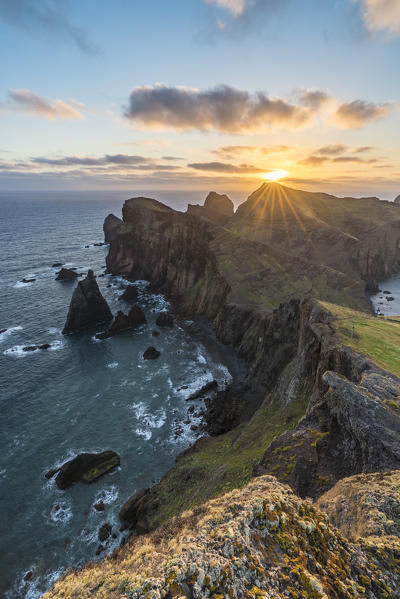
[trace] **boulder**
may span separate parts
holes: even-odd
[[[100,453],[82,453],[67,462],[60,468],[55,481],[59,489],[66,489],[76,482],[91,483],[120,464],[120,457],[115,451],[105,451]]]
[[[75,280],[78,276],[78,275],[75,271],[75,269],[61,268],[61,269],[57,274],[56,280],[68,281]]]
[[[57,263],[52,264],[52,268],[62,267],[63,265],[63,263],[59,262],[55,262]]]
[[[93,506],[96,511],[104,511],[105,509],[105,505],[103,500],[100,500],[93,505]]]
[[[130,301],[136,301],[138,296],[137,288],[133,285],[129,285],[124,291],[122,295],[118,298],[119,300]]]
[[[167,313],[160,313],[156,320],[156,325],[162,327],[172,327],[174,324],[174,319],[172,315]]]
[[[101,339],[105,339],[116,335],[120,333],[133,330],[147,322],[144,312],[136,305],[134,305],[127,315],[120,311],[116,315],[109,329],[102,333],[97,334],[95,338]]]
[[[105,242],[109,243],[114,240],[115,240],[118,235],[120,228],[122,225],[122,220],[118,218],[113,214],[109,214],[106,218],[104,222],[103,227]]]
[[[9,329],[5,328],[2,328],[4,329],[0,329],[0,334],[1,334],[7,331]]]
[[[90,328],[102,323],[109,321],[112,317],[111,311],[106,301],[103,297],[100,291],[92,270],[89,270],[86,278],[79,282],[72,296],[66,323],[62,333],[66,334]]]
[[[160,352],[155,348],[152,346],[151,346],[147,348],[143,355],[143,358],[146,360],[152,360],[156,359],[160,356]]]
[[[99,529],[98,534],[98,538],[100,542],[104,542],[108,539],[110,535],[112,530],[112,526],[108,523],[106,521]]]
[[[22,281],[24,283],[28,283],[37,281],[36,280],[36,278],[23,278]]]

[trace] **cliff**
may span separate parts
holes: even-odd
[[[131,597],[136,599],[187,598],[256,598],[275,599],[289,597],[296,599],[353,599],[358,596],[380,599],[396,596],[400,583],[399,568],[395,565],[400,553],[381,545],[374,549],[360,541],[353,543],[345,539],[322,512],[294,495],[288,487],[267,476],[252,481],[245,488],[224,495],[200,507],[184,513],[150,535],[134,539],[101,564],[91,563],[81,571],[68,573],[52,590],[44,595],[45,599],[86,597],[107,598]],[[393,530],[399,526],[399,513],[394,511]],[[356,526],[357,513],[353,519]]]

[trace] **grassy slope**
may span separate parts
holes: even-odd
[[[383,317],[375,317],[333,304],[321,302],[335,317],[337,325],[337,329],[344,343],[352,347],[375,362],[378,366],[395,374],[400,377],[400,320],[392,319],[387,319]]]
[[[286,406],[276,405],[268,397],[249,421],[221,436],[204,438],[179,459],[176,464],[164,477],[156,488],[157,498],[160,503],[150,522],[152,528],[161,524],[168,519],[195,505],[206,501],[234,488],[242,488],[252,477],[252,466],[259,461],[273,438],[288,429],[294,428],[299,420],[305,413],[307,402],[304,397],[300,396]]]

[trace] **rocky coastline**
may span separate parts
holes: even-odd
[[[384,224],[372,228],[372,222],[359,222],[357,236],[348,223],[339,230],[338,215],[343,207],[338,199],[337,214],[331,207],[323,234],[318,241],[309,209],[316,198],[322,203],[333,199],[325,194],[287,193],[287,203],[299,213],[305,204],[309,215],[288,240],[281,237],[279,220],[273,233],[266,224],[256,226],[256,235],[246,226],[254,224],[254,214],[265,210],[277,190],[274,185],[261,188],[232,216],[226,196],[210,195],[205,207],[190,207],[185,215],[149,198],[135,198],[124,203],[122,222],[107,217],[103,227],[110,246],[106,262],[108,273],[124,276],[127,280],[148,279],[153,290],[164,292],[173,303],[176,315],[209,321],[219,342],[231,347],[246,366],[236,384],[216,393],[210,387],[205,420],[209,436],[203,437],[181,455],[159,483],[149,489],[139,489],[120,509],[123,528],[131,530],[130,540],[108,560],[107,568],[137,553],[136,535],[145,535],[150,544],[154,534],[163,542],[177,534],[174,523],[185,514],[210,514],[216,497],[229,497],[229,491],[239,503],[250,490],[269,484],[266,503],[274,492],[289,493],[287,484],[298,497],[318,500],[337,526],[341,523],[331,506],[337,490],[345,478],[400,470],[400,364],[383,359],[366,345],[368,351],[358,351],[364,325],[374,327],[377,320],[368,313],[368,293],[376,287],[376,281],[400,270],[399,242],[392,243],[400,225],[400,214],[371,197],[368,202],[384,215]],[[188,561],[183,570],[166,569],[166,579],[148,588],[135,579],[135,597],[190,597],[243,596],[243,588],[228,587],[208,563],[206,578],[187,577]],[[274,593],[293,588],[293,597],[337,597],[336,591],[319,570],[313,568],[289,582],[282,574],[275,584],[260,575],[243,585],[248,589],[255,587]],[[399,578],[399,570],[381,550],[381,562],[363,572],[352,573],[340,596],[351,597],[351,588],[365,592],[369,576],[370,598],[389,597]],[[290,546],[281,544],[290,508],[280,502],[284,515],[273,530],[278,530],[280,551],[291,564]],[[307,239],[316,243],[306,255],[293,246],[293,238],[303,247],[306,227]],[[371,548],[358,539],[357,551],[368,551],[361,559],[371,564]],[[398,554],[398,540],[384,546],[389,555]],[[371,572],[377,567],[384,582],[382,588]],[[360,478],[360,493],[367,493],[367,482]],[[193,556],[194,572],[199,572],[200,560]],[[353,513],[353,528],[358,526],[358,514]],[[332,258],[331,245],[336,243],[337,255]],[[396,323],[386,323],[397,336]],[[232,571],[233,580],[245,574]],[[351,200],[357,213],[358,200]],[[238,221],[244,233],[238,234]],[[261,242],[261,229],[267,240]],[[254,495],[252,506],[260,499]],[[387,242],[391,249],[381,248]],[[48,597],[59,597],[56,591]],[[255,550],[247,544],[250,554]]]

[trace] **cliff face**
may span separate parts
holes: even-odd
[[[266,476],[253,481],[242,490],[237,490],[183,514],[150,535],[132,540],[104,563],[89,565],[79,572],[69,573],[43,596],[47,599],[82,597],[129,597],[137,599],[186,598],[224,598],[263,597],[267,599],[290,597],[297,599],[353,599],[359,597],[382,599],[396,596],[400,582],[399,572],[396,562],[400,553],[381,546],[375,550],[361,541],[352,543],[345,539],[322,512],[295,496],[289,489],[271,477]],[[396,524],[398,528],[399,515],[394,513]]]

